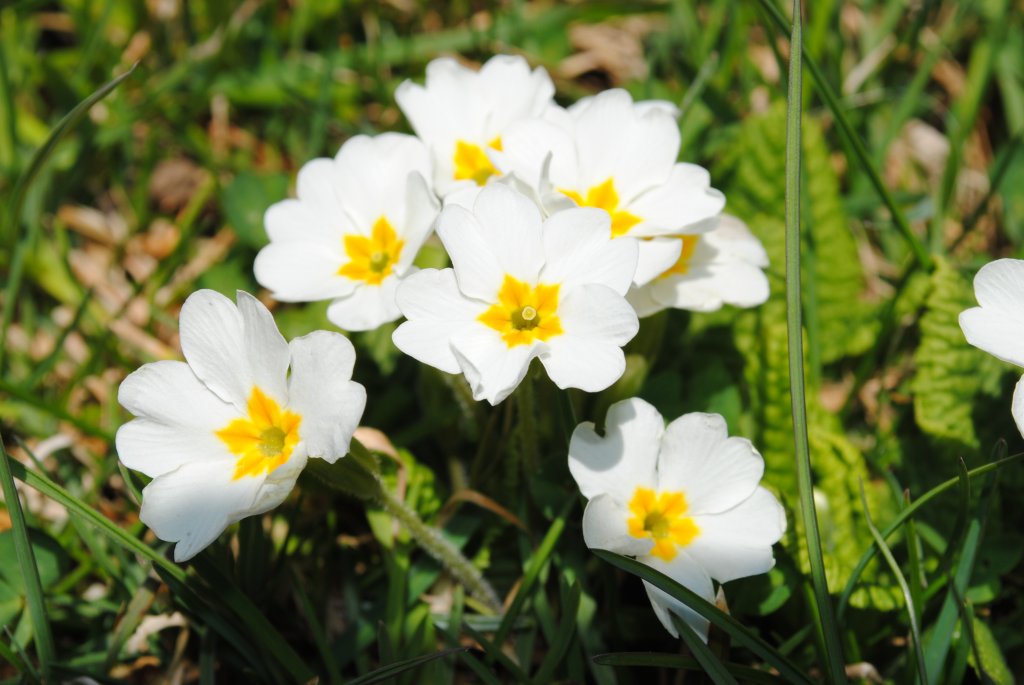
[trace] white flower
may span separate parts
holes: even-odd
[[[435,166],[435,186],[442,197],[461,187],[484,184],[496,171],[488,153],[502,148],[504,134],[510,124],[520,119],[539,115],[553,105],[554,85],[542,67],[532,70],[522,56],[498,55],[487,61],[478,72],[467,68],[450,58],[435,59],[426,66],[426,85],[421,86],[410,81],[403,82],[396,91],[396,100],[416,133],[430,148]]]
[[[1024,261],[1015,259],[999,259],[983,266],[976,275],[974,281],[975,296],[980,306],[963,311],[959,317],[959,323],[968,342],[1003,361],[1024,368]],[[1016,385],[1012,401],[1011,412],[1019,430],[1024,434],[1024,377]]]
[[[408,355],[448,373],[464,373],[476,397],[497,405],[522,381],[533,358],[538,357],[553,381],[561,388],[576,387],[592,393],[606,388],[622,375],[625,367],[622,346],[636,334],[639,325],[635,312],[624,298],[637,262],[635,241],[610,241],[608,214],[592,209],[569,209],[543,222],[538,208],[529,198],[501,184],[490,184],[479,195],[472,212],[455,205],[443,209],[436,229],[450,256],[455,269],[420,271],[402,282],[397,294],[398,306],[408,320],[394,332],[394,343]]]
[[[440,207],[424,179],[431,177],[429,156],[425,146],[412,136],[388,133],[373,137],[355,136],[342,146],[335,159],[316,159],[304,165],[297,176],[297,197],[274,204],[265,213],[265,226],[271,242],[258,253],[254,269],[257,280],[280,301],[303,302],[332,299],[327,314],[331,321],[345,330],[369,330],[401,316],[393,299],[399,281],[414,269],[412,262],[431,229]]]
[[[761,243],[749,230],[743,222],[732,216],[723,214],[707,221],[715,227],[705,233],[672,236],[682,244],[679,258],[674,264],[646,285],[632,288],[626,296],[640,317],[645,317],[667,308],[706,312],[718,310],[725,304],[742,307],[751,307],[764,303],[769,295],[769,284],[763,269],[768,266],[768,257]]]
[[[718,414],[686,413],[665,427],[662,416],[648,403],[635,397],[610,406],[604,436],[598,435],[590,422],[579,425],[571,437],[568,466],[583,495],[589,500],[583,516],[583,532],[587,546],[632,556],[667,575],[713,603],[712,579],[723,582],[768,571],[775,565],[771,546],[781,538],[786,526],[784,510],[772,494],[758,485],[763,473],[763,459],[747,439],[728,437],[726,423]],[[669,632],[678,637],[668,612],[678,614],[706,640],[709,622],[670,596],[645,582],[655,613]]]
[[[187,298],[180,315],[180,341],[187,362],[162,361],[146,364],[126,378],[120,386],[118,401],[137,418],[121,426],[116,435],[116,449],[123,464],[154,478],[144,489],[140,519],[162,539],[176,543],[175,561],[186,561],[212,542],[229,525],[245,517],[267,511],[284,501],[309,457],[318,457],[332,463],[345,455],[365,405],[365,388],[350,380],[356,354],[350,342],[342,335],[321,330],[286,343],[268,310],[257,299],[239,290],[236,305],[215,291],[201,290]]]
[[[708,171],[694,164],[678,163],[680,136],[671,104],[658,101],[635,103],[625,90],[613,89],[583,100],[566,110],[548,107],[543,116],[514,123],[503,136],[502,150],[491,154],[502,173],[511,173],[534,189],[548,215],[573,205],[602,208],[610,214],[613,237],[654,238],[641,244],[635,284],[645,284],[671,266],[680,256],[679,240],[664,240],[660,236],[703,231],[707,226],[701,222],[717,215],[725,205],[724,195],[711,187]]]

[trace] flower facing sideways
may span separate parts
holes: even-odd
[[[974,280],[975,295],[980,306],[963,311],[959,317],[959,323],[968,342],[1003,361],[1024,368],[1024,260],[1010,259],[1000,259],[982,266]],[[1024,434],[1024,376],[1015,387],[1011,408],[1011,412],[1019,430]]]
[[[365,388],[350,380],[356,354],[350,342],[342,335],[321,330],[286,343],[268,310],[252,296],[239,290],[236,303],[208,289],[191,294],[182,308],[180,320],[181,347],[187,362],[162,361],[146,364],[128,376],[120,386],[118,401],[136,417],[117,430],[116,449],[123,464],[154,478],[144,489],[140,519],[162,539],[176,543],[174,560],[186,561],[207,546],[231,523],[276,507],[287,497],[309,456],[332,462],[345,455],[365,405]]]
[[[457,205],[447,206],[438,218],[437,231],[451,258],[454,269],[419,271],[400,285],[396,302],[407,319],[394,333],[393,342],[406,354],[448,373],[464,373],[476,397],[497,404],[507,397],[525,376],[531,360],[537,356],[556,385],[595,392],[606,388],[621,376],[626,365],[621,347],[637,333],[639,321],[624,297],[636,267],[637,249],[634,241],[610,241],[608,214],[594,209],[574,208],[542,221],[539,209],[529,198],[501,184],[490,184],[480,192],[471,211]]]
[[[672,105],[662,102],[634,102],[626,90],[612,89],[582,100],[566,110],[548,107],[543,116],[517,122],[505,133],[502,150],[492,154],[501,173],[513,175],[534,190],[546,213],[553,214],[567,207],[584,206],[604,209],[610,216],[612,237],[648,238],[640,246],[638,269],[633,282],[641,286],[671,266],[680,257],[680,240],[663,236],[700,232],[711,227],[703,222],[718,215],[725,205],[724,195],[711,187],[708,171],[694,164],[676,162],[680,148],[680,136]]]
[[[305,164],[297,176],[297,197],[271,205],[264,218],[270,242],[257,256],[254,269],[257,280],[279,300],[293,303],[332,299],[327,313],[329,319],[344,330],[369,330],[400,317],[393,297],[399,281],[413,270],[412,262],[429,233],[440,207],[426,183],[431,174],[427,149],[412,136],[390,133],[374,137],[356,136],[344,143],[335,159],[318,159]]]
[[[680,255],[675,263],[646,285],[632,288],[626,296],[641,318],[668,308],[696,311],[716,311],[726,304],[742,307],[751,307],[765,303],[769,295],[769,282],[763,270],[768,266],[768,257],[761,243],[738,218],[723,214],[707,221],[714,227],[704,233],[673,236],[681,245]]]
[[[403,82],[396,91],[396,100],[417,135],[430,148],[434,163],[434,185],[443,197],[457,189],[484,184],[498,172],[491,160],[491,153],[502,148],[503,136],[509,125],[520,119],[539,115],[553,105],[554,87],[548,74],[540,67],[531,71],[526,61],[519,56],[499,55],[490,59],[476,72],[449,58],[436,59],[427,64],[425,85],[421,86],[410,81]]]
[[[589,500],[583,516],[583,532],[587,546],[631,556],[662,572],[711,602],[715,601],[712,580],[723,582],[769,571],[775,565],[771,546],[781,538],[786,526],[784,510],[772,494],[758,485],[764,470],[763,459],[747,439],[728,436],[725,421],[717,414],[688,413],[666,426],[657,409],[637,397],[610,406],[604,436],[599,435],[591,422],[576,427],[569,445],[569,468],[583,495]],[[657,617],[673,636],[679,637],[669,613],[680,615],[706,641],[709,623],[680,602],[645,582],[646,589]]]

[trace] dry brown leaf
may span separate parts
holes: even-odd
[[[641,40],[657,26],[657,21],[644,17],[631,17],[599,24],[572,24],[569,29],[570,43],[579,51],[560,62],[558,69],[560,75],[571,80],[589,72],[599,72],[607,75],[611,85],[619,85],[632,81],[644,79],[649,72]]]
[[[168,214],[176,212],[186,206],[199,186],[204,182],[208,173],[192,161],[185,158],[172,158],[160,162],[154,170],[149,182],[149,195],[161,211]]]

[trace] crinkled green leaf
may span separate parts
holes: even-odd
[[[998,685],[1013,685],[1015,679],[1007,664],[998,642],[988,625],[976,616],[973,616],[972,623],[973,635],[979,658],[975,659],[974,653],[969,653],[968,660],[983,681],[989,681]],[[981,664],[976,663],[980,659]]]
[[[920,321],[920,343],[914,355],[915,373],[911,383],[914,400],[914,417],[921,430],[940,443],[954,448],[975,450],[980,446],[972,414],[979,394],[995,395],[1000,392],[999,382],[1005,367],[993,357],[968,344],[958,323],[959,313],[975,305],[971,284],[966,279],[943,260],[937,258],[935,270],[930,279],[930,290],[925,301],[925,310]]]

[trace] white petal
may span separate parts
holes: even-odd
[[[399,232],[406,222],[405,208],[395,200],[404,195],[409,174],[415,174],[428,179],[431,175],[430,156],[425,145],[414,137],[397,133],[386,133],[371,137],[362,135],[351,138],[343,144],[336,157],[338,193],[344,203],[345,209],[356,227],[367,234],[379,218],[388,217]]]
[[[774,566],[772,547],[782,536],[786,528],[785,511],[772,493],[758,486],[751,495],[732,508],[718,514],[695,516],[694,521],[700,532],[685,550],[698,561],[713,579],[723,583],[735,579],[767,572]]]
[[[483,236],[483,230],[474,214],[456,205],[445,206],[438,219],[436,230],[450,257],[458,283],[458,288],[464,295],[488,302],[496,301],[505,273],[498,259]]]
[[[974,279],[975,296],[981,306],[964,311],[959,318],[960,325],[968,342],[1002,360],[1018,366],[1024,366],[1024,305],[1024,260],[1000,259],[984,265]]]
[[[174,361],[160,361],[145,365],[128,376],[121,384],[118,399],[123,406],[139,418],[122,425],[117,432],[116,445],[119,457],[126,466],[154,478],[185,463],[231,457],[225,445],[213,434],[239,415],[234,406],[223,401],[202,384],[185,363]]]
[[[553,83],[545,70],[539,67],[531,72],[525,58],[512,55],[496,55],[487,61],[480,70],[477,85],[488,106],[488,116],[487,131],[499,134],[513,122],[531,115],[539,115],[552,100],[555,91]]]
[[[502,135],[502,151],[494,155],[496,166],[503,174],[513,173],[538,191],[544,177],[556,188],[575,188],[578,184],[578,176],[575,143],[570,132],[554,123],[540,119],[526,119],[514,123]],[[550,158],[546,168],[544,163]]]
[[[681,253],[682,247],[682,241],[676,238],[654,238],[647,240],[637,240],[638,246],[638,264],[633,280],[634,286],[643,286],[653,281],[676,263]],[[628,237],[624,237],[617,240],[635,240]]]
[[[333,159],[319,158],[306,163],[298,173],[296,181],[296,191],[299,201],[310,213],[321,217],[320,221],[338,222],[344,233],[352,232],[353,228],[346,212],[344,199],[339,194],[340,189],[337,165]],[[271,239],[277,237],[271,234]]]
[[[709,602],[714,603],[714,592],[711,580],[706,572],[697,561],[684,551],[678,554],[672,561],[667,562],[652,556],[639,558],[639,560],[669,576]],[[674,638],[679,636],[670,618],[670,612],[678,615],[688,623],[702,640],[706,642],[710,625],[708,621],[684,604],[644,580],[645,588],[657,616],[663,625]]]
[[[1024,376],[1016,384],[1012,401],[1011,413],[1021,434],[1024,435]]]
[[[525,377],[531,360],[546,349],[546,344],[537,342],[527,345],[519,345],[509,348],[498,332],[482,324],[474,323],[450,337],[451,348],[467,381],[473,390],[473,396],[476,401],[486,399],[491,405],[496,405],[508,397]]]
[[[730,260],[742,262],[766,269],[769,265],[768,256],[761,242],[740,219],[724,213],[710,222],[703,222],[701,226],[708,225],[712,228],[701,236],[695,255],[697,259],[703,259],[703,246],[711,246],[718,256],[711,259],[718,262],[724,257]],[[688,229],[688,233],[699,233],[695,230]]]
[[[476,200],[473,211],[480,228],[481,236],[497,260],[502,270],[502,278],[506,273],[521,281],[534,283],[544,264],[544,248],[542,242],[542,219],[539,207],[528,197],[502,184],[492,184],[485,187]]]
[[[655,488],[657,483],[656,464],[664,423],[662,417],[652,405],[636,397],[612,404],[608,411],[603,437],[597,434],[593,423],[585,422],[576,427],[570,440],[569,453],[569,469],[582,494],[590,500],[606,493],[624,505],[631,500],[637,486]]]
[[[343,235],[352,229],[349,219],[344,215],[340,208],[324,208],[310,201],[305,202],[297,199],[287,199],[269,206],[264,216],[264,222],[267,235],[272,243],[295,241],[310,241],[327,245],[335,244],[341,245]]]
[[[603,285],[584,285],[572,290],[559,306],[559,317],[565,333],[548,341],[548,350],[539,356],[552,381],[561,388],[575,387],[588,392],[597,392],[606,388],[620,378],[625,369],[625,360],[621,347],[634,336],[640,327],[635,312],[624,298]]]
[[[244,341],[244,349],[247,361],[247,371],[252,383],[282,403],[286,401],[286,382],[289,360],[288,345],[278,328],[269,310],[256,298],[244,291],[237,291],[236,296],[238,309],[242,317]]]
[[[541,281],[548,283],[560,283],[564,292],[584,284],[602,284],[623,296],[629,287],[636,269],[637,259],[637,243],[633,240],[611,239],[610,234],[610,217],[604,210],[589,208],[573,208],[558,213],[544,221],[543,234],[545,264]]]
[[[424,363],[449,373],[456,374],[461,373],[461,368],[451,349],[449,342],[451,336],[474,325],[477,317],[487,309],[486,304],[466,298],[460,292],[453,269],[425,269],[411,275],[400,283],[396,293],[396,302],[403,315],[408,319],[395,330],[392,338],[395,345],[406,354]]]
[[[753,307],[764,303],[770,295],[770,286],[766,275],[759,267],[740,262],[692,265],[686,274],[672,276],[651,283],[651,296],[658,302],[667,307],[695,311],[716,311],[724,304],[741,307]]]
[[[747,439],[728,436],[725,420],[718,414],[690,413],[682,416],[669,424],[662,439],[658,468],[659,490],[666,491],[684,490],[691,515],[718,513],[735,506],[748,497],[755,489],[763,474],[764,464],[762,457]]]
[[[144,488],[140,518],[161,539],[177,543],[174,555],[176,562],[188,560],[211,543],[228,525],[243,518],[276,507],[287,495],[306,459],[303,450],[296,449],[288,463],[277,469],[273,481],[263,476],[233,479],[234,463],[216,462],[189,463],[156,478]]]
[[[396,291],[401,279],[393,274],[385,278],[379,285],[362,284],[346,297],[334,300],[328,307],[327,316],[329,320],[343,330],[352,331],[365,331],[375,329],[384,323],[400,319],[401,313],[396,302]]]
[[[585,508],[582,525],[585,542],[589,548],[607,550],[620,554],[634,556],[647,554],[653,548],[653,541],[650,537],[638,538],[629,534],[627,524],[630,514],[626,506],[609,495],[601,494],[590,500]]]
[[[686,233],[694,233],[700,223],[719,214],[725,206],[725,197],[721,192],[710,187],[710,175],[705,169],[695,164],[679,163],[672,168],[671,173],[664,182],[648,190],[628,204],[627,210],[642,218],[642,222],[631,228],[630,235],[643,236],[654,236],[680,232],[686,227]]]
[[[627,293],[626,298],[629,303],[634,309],[639,318],[645,318],[661,311],[668,307],[652,298],[652,289],[654,284],[648,284],[639,288],[634,286]]]
[[[363,386],[350,380],[355,360],[355,351],[350,341],[341,334],[324,331],[316,331],[310,334],[293,340],[289,346],[291,357],[291,374],[289,380],[289,408],[301,416],[300,435],[308,454],[332,463],[347,453],[352,435],[358,425],[366,404],[366,393]]]
[[[432,232],[439,213],[440,205],[423,176],[412,171],[407,177],[405,197],[405,215],[404,224],[401,228],[401,237],[405,242],[400,258],[395,267],[399,274],[404,276],[423,244]]]
[[[276,300],[288,302],[310,302],[347,295],[356,287],[357,281],[338,275],[339,268],[348,261],[341,248],[340,239],[336,246],[322,243],[293,241],[271,243],[260,250],[256,257],[254,268],[255,277],[260,284],[270,290]]]

